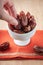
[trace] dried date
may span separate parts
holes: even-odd
[[[30,19],[30,15],[31,16],[29,12],[28,11],[26,15],[28,19]]]
[[[10,45],[9,42],[5,42],[1,44],[0,45],[0,51],[4,51],[8,49]]]
[[[35,45],[34,47],[34,51],[38,54],[43,55],[43,47],[42,47]]]
[[[29,32],[31,29],[31,27],[29,26],[27,27],[25,27],[24,30],[25,33]]]
[[[27,18],[24,12],[22,11],[20,12],[21,22],[22,26],[27,26],[28,23]]]

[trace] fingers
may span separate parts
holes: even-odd
[[[2,16],[0,17],[2,19],[13,25],[17,25],[18,23],[17,20],[14,17],[16,17],[16,11],[15,11],[15,7],[13,6],[13,3],[11,2],[11,0],[4,0],[2,1],[2,0],[0,0],[0,15]],[[5,4],[8,7],[6,8],[9,11],[10,15],[8,13],[5,12],[4,8],[3,8]],[[11,16],[10,15],[13,15],[14,17]],[[7,4],[6,3],[7,3]],[[14,8],[13,7],[14,7]]]
[[[4,5],[5,9],[7,9],[10,14],[11,15],[16,18],[17,17],[17,13],[13,3],[12,4],[11,0],[7,0],[9,1]]]
[[[4,7],[8,12],[11,16],[13,16],[10,8],[7,2],[4,6]]]
[[[1,16],[2,14],[2,19],[13,25],[18,25],[18,23],[16,19],[11,16],[3,9],[1,13],[2,13]]]
[[[7,0],[0,0],[0,8],[3,8],[4,4],[9,1]]]

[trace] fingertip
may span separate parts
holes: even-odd
[[[12,24],[15,26],[19,25],[18,24],[18,22],[14,17],[14,20]]]
[[[13,25],[17,26],[18,24],[18,22],[15,18],[14,20],[14,24]]]

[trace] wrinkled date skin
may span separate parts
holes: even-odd
[[[20,12],[21,22],[22,26],[27,26],[28,22],[27,23],[27,18],[24,12],[22,11]]]
[[[9,42],[5,42],[1,44],[0,45],[0,51],[4,51],[8,49],[9,49],[10,45]]]
[[[10,24],[9,27],[14,33],[14,31],[21,34],[23,33],[27,33],[31,31],[35,28],[36,24],[36,22],[33,15],[31,15],[28,11],[26,15],[23,10],[22,12],[21,10],[20,14],[17,14],[17,18],[16,18],[18,22],[18,25],[16,26]]]
[[[28,26],[24,28],[24,31],[25,33],[30,31],[32,29],[30,28],[32,27]]]

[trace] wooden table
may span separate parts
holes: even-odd
[[[0,61],[0,65],[37,65],[35,64],[39,65],[43,65],[43,60],[12,60],[8,61]]]
[[[38,29],[43,30],[43,0],[13,0],[17,11],[18,13],[22,10],[24,10],[26,14],[27,10],[28,11],[33,15],[34,15],[37,23],[37,29],[40,30]],[[39,65],[43,65],[43,60],[10,60],[6,61],[0,61],[0,65],[37,65],[35,64]],[[3,29],[7,29],[8,27],[7,28],[7,23],[4,21],[0,20],[0,29],[2,30]]]

